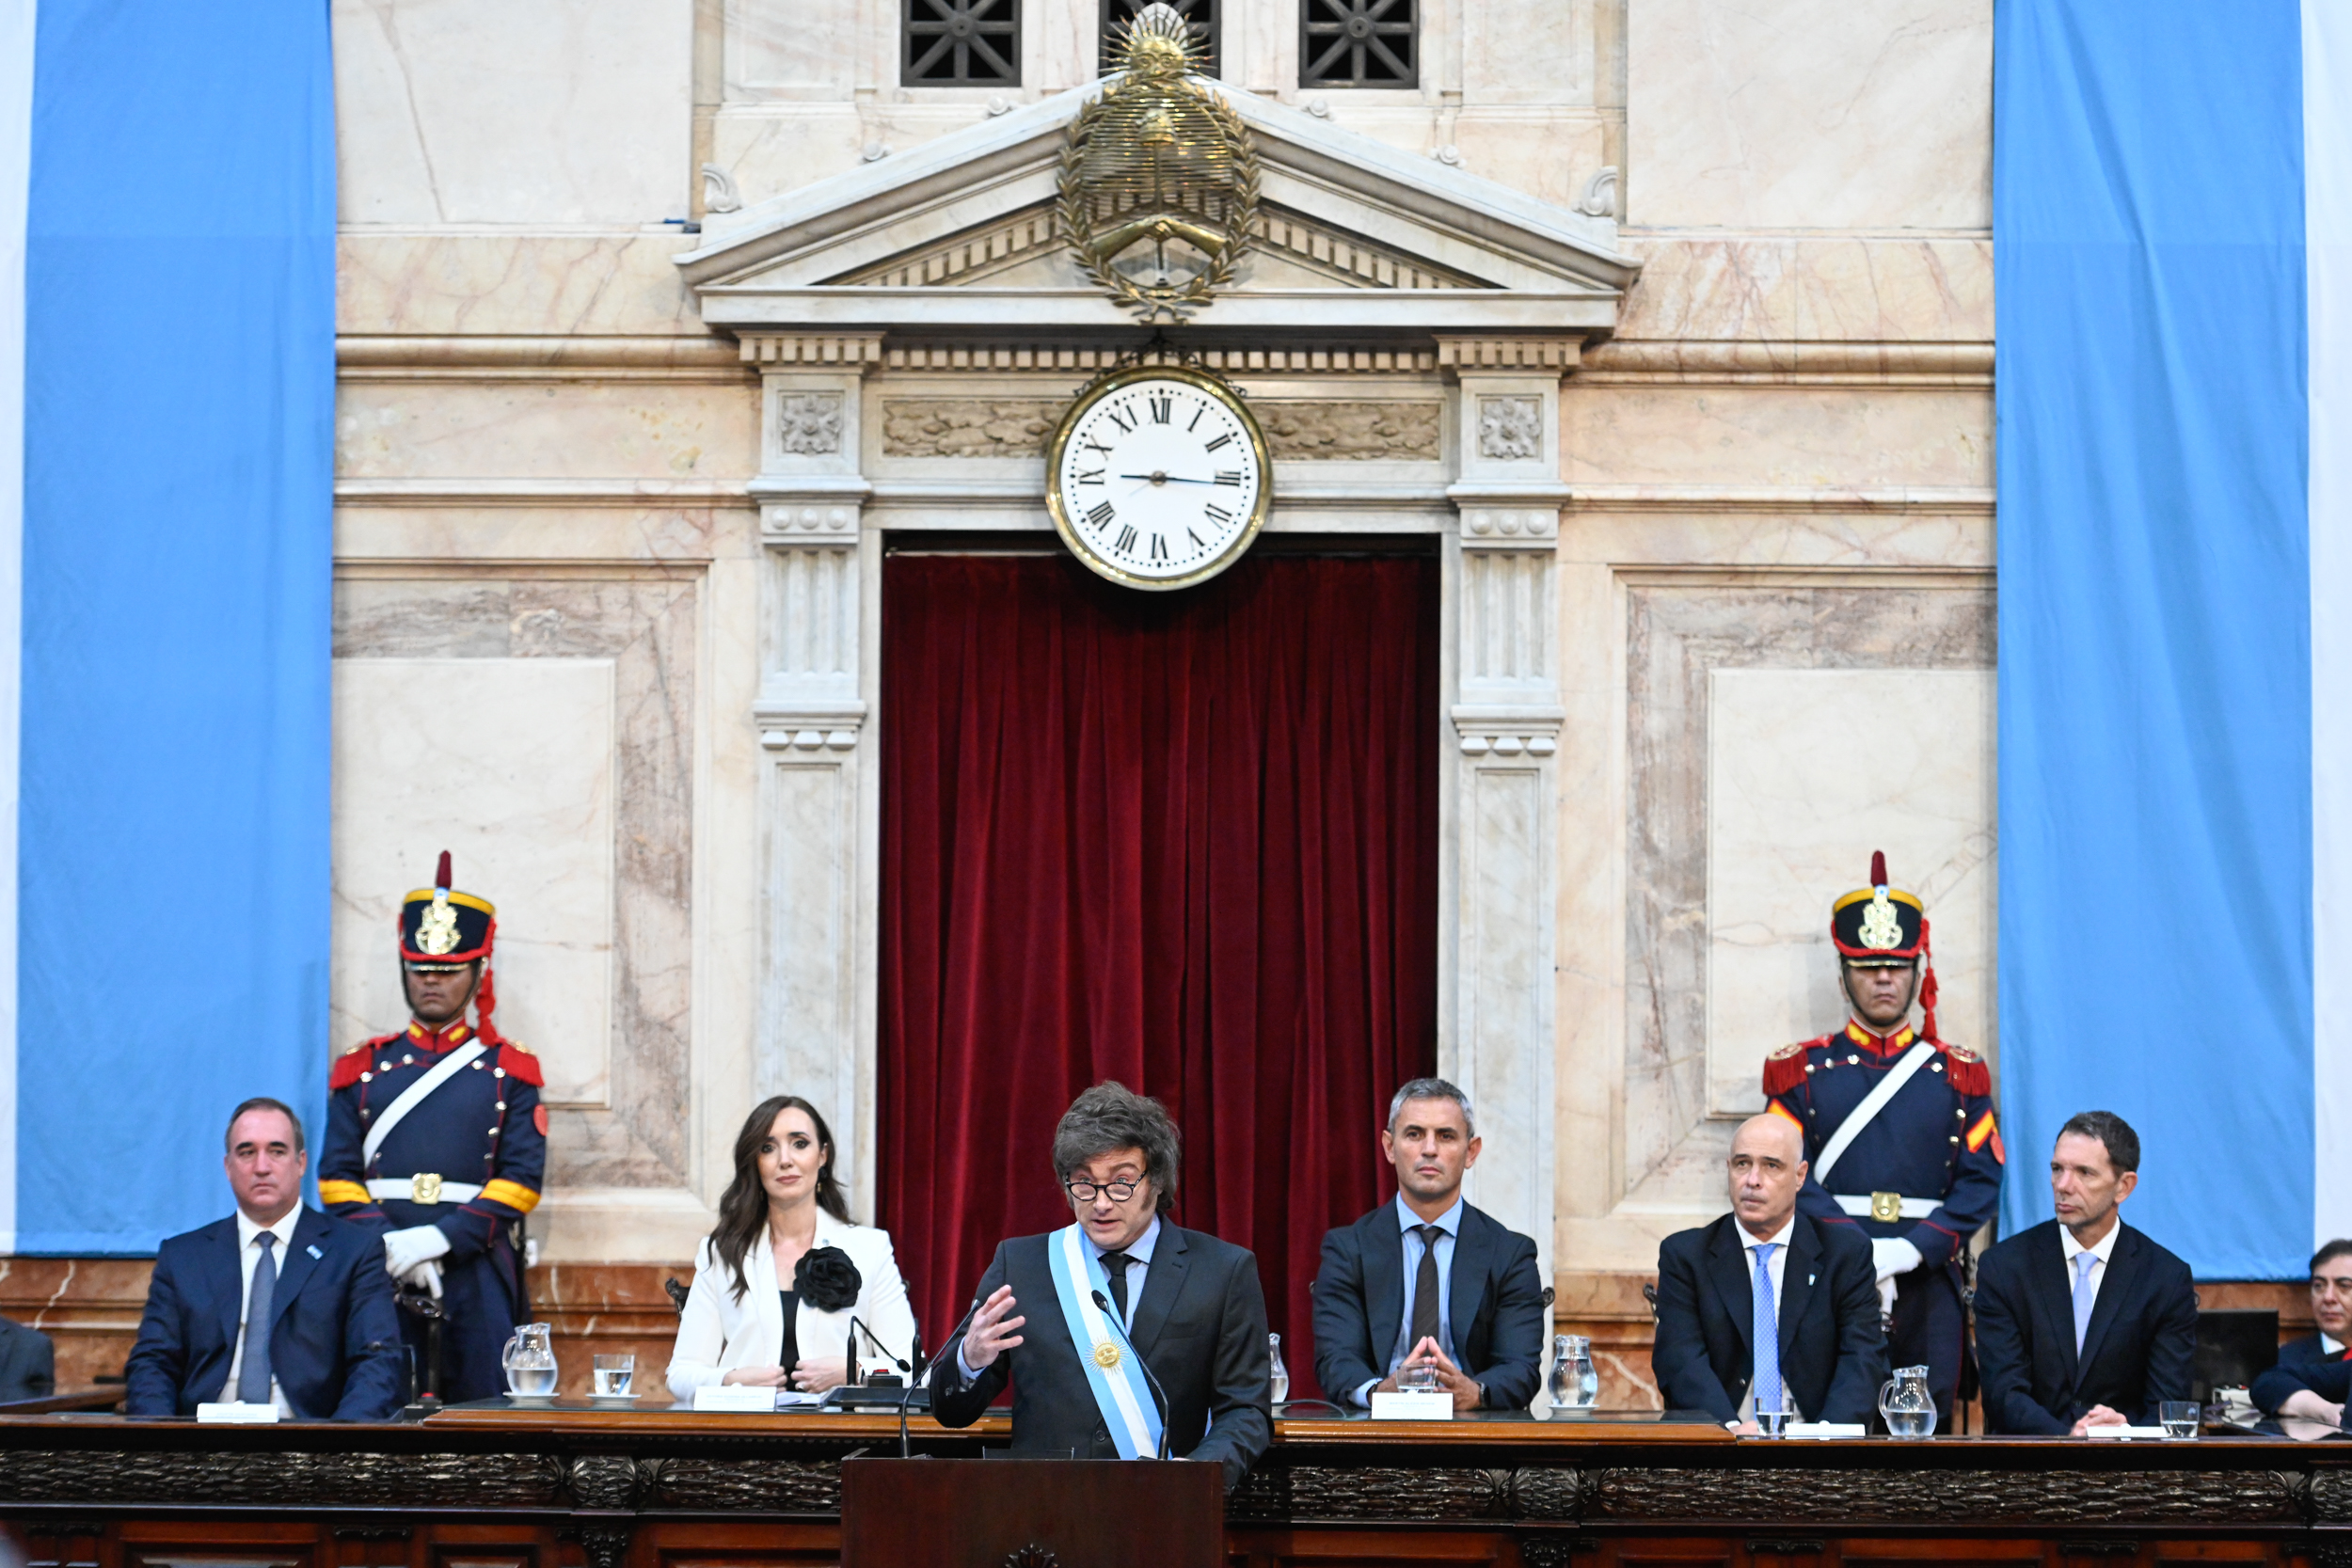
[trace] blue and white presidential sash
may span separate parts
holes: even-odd
[[[1094,1303],[1092,1292],[1100,1290],[1105,1301],[1111,1299],[1106,1273],[1076,1224],[1057,1232],[1049,1243],[1049,1268],[1072,1339],[1120,1459],[1158,1456],[1162,1431],[1158,1411],[1142,1369],[1120,1329]]]

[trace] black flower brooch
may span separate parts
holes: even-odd
[[[814,1247],[801,1258],[794,1270],[794,1290],[799,1296],[821,1311],[838,1311],[854,1306],[862,1286],[862,1276],[850,1257],[837,1246]]]

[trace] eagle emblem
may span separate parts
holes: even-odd
[[[1059,221],[1082,266],[1098,285],[1136,310],[1138,320],[1182,322],[1227,281],[1251,239],[1258,198],[1260,172],[1248,129],[1216,89],[1193,78],[1201,61],[1189,25],[1168,5],[1154,2],[1126,24],[1120,37],[1117,77],[1080,111],[1067,134],[1059,183]]]
[[[1875,890],[1870,905],[1865,911],[1858,932],[1860,942],[1866,948],[1875,951],[1893,949],[1900,945],[1902,938],[1899,918],[1884,886]]]
[[[456,912],[450,903],[447,889],[436,889],[432,904],[420,915],[417,942],[419,952],[437,957],[450,953],[458,945],[459,938]]]

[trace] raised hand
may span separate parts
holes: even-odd
[[[965,1366],[975,1372],[984,1370],[1005,1351],[1024,1343],[1017,1331],[1025,1323],[1025,1316],[1011,1316],[1017,1305],[1009,1285],[999,1287],[975,1314],[962,1341],[961,1356]]]

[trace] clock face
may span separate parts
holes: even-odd
[[[1263,524],[1268,506],[1266,446],[1256,421],[1230,389],[1212,376],[1179,367],[1146,366],[1120,372],[1086,390],[1064,419],[1049,452],[1048,500],[1057,529],[1076,555],[1100,575],[1131,586],[1156,589],[1179,588],[1213,576],[1242,555]]]

